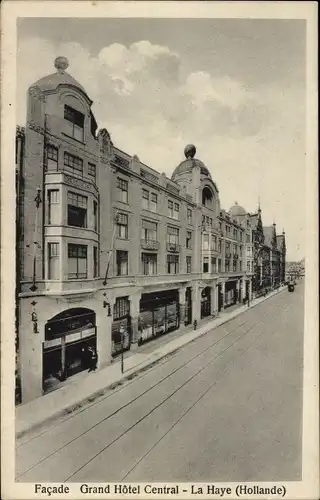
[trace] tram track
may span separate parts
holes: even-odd
[[[87,399],[81,407],[74,410],[66,417],[59,417],[57,422],[40,431],[32,432],[17,439],[16,444],[16,450],[35,440],[57,427],[67,422],[76,417],[83,412],[93,407],[103,403],[108,398],[110,398],[125,390],[131,385],[151,375],[153,371],[163,368],[165,364],[172,362],[172,356],[195,343],[206,342],[208,336],[212,334],[212,329],[204,334],[199,338],[194,339],[186,345],[167,355],[159,361],[155,361],[153,365],[145,367],[138,372],[138,375],[124,381],[117,387],[110,387],[106,389],[106,393],[102,396],[97,395],[94,401],[90,402],[90,398]],[[171,372],[134,398],[119,408],[119,411],[134,402],[138,397],[142,396],[161,382],[175,373],[182,367],[190,363],[208,350],[233,333],[237,329],[251,321],[246,320],[237,325],[231,330],[221,337],[217,338],[194,356],[183,362]],[[226,329],[232,320],[233,323],[243,316],[241,315],[217,327]],[[269,314],[269,309],[263,316],[264,317]],[[273,306],[268,302],[269,308]]]
[[[268,309],[259,320],[255,322],[247,329],[243,332],[229,345],[216,356],[212,357],[211,350],[241,327],[252,322],[251,318],[238,324],[230,331],[218,339],[208,345],[194,356],[187,361],[185,361],[164,377],[133,398],[125,404],[120,406],[115,410],[89,427],[72,439],[67,440],[62,446],[58,447],[28,468],[27,468],[16,477],[20,478],[39,465],[60,452],[65,448],[86,435],[95,429],[100,425],[105,423],[114,416],[131,405],[154,389],[159,389],[160,385],[177,375],[178,371],[184,370],[193,362],[202,356],[208,356],[210,359],[182,383],[178,384],[177,388],[155,405],[151,405],[152,407],[150,411],[145,413],[131,426],[125,426],[126,428],[100,451],[97,456],[117,441],[124,435],[150,415],[154,411],[163,404],[193,379],[206,369],[209,365],[213,363],[240,340],[245,338],[248,333],[268,316],[277,314],[277,310],[270,303]],[[82,412],[100,404],[104,403],[107,398],[114,395],[127,388],[132,384],[148,376],[149,372],[120,388],[116,393],[110,394],[87,406],[58,425],[62,425],[68,420],[72,420],[79,416]],[[32,439],[40,439],[43,434],[52,431],[52,427]],[[276,308],[283,311],[283,305],[281,304]],[[22,446],[26,446],[31,441],[27,441]],[[77,471],[66,479],[69,480]],[[94,459],[93,456],[87,463]],[[161,367],[166,364],[162,362]]]

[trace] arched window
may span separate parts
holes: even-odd
[[[213,194],[211,190],[208,186],[205,186],[202,191],[202,205],[210,208],[214,208],[214,199]]]

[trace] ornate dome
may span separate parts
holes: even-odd
[[[67,58],[60,56],[54,60],[54,65],[57,70],[57,72],[44,77],[40,79],[31,86],[34,87],[39,87],[41,91],[51,91],[56,89],[60,85],[71,85],[81,90],[86,96],[87,94],[83,86],[78,83],[72,76],[65,72],[69,65]]]
[[[232,216],[242,216],[247,214],[246,210],[236,202],[235,201],[235,205],[230,208],[229,213]]]
[[[178,177],[184,174],[191,174],[192,170],[195,166],[199,166],[202,175],[207,175],[211,180],[211,175],[209,171],[202,161],[195,158],[194,157],[196,153],[196,147],[192,144],[190,144],[185,147],[184,151],[185,157],[186,155],[186,160],[182,161],[175,169],[171,177],[172,180],[174,180]]]

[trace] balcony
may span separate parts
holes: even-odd
[[[153,240],[149,240],[141,239],[141,248],[148,250],[152,250],[155,251],[159,250],[160,246],[160,243],[157,241]]]
[[[167,243],[166,247],[168,252],[178,253],[180,250],[180,245],[176,243],[172,243],[168,242]]]

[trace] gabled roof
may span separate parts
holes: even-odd
[[[278,250],[282,250],[282,247],[285,242],[284,235],[282,234],[280,235],[276,235],[277,248]]]
[[[273,237],[274,233],[274,229],[273,226],[266,226],[268,227],[263,227],[263,231],[265,240],[264,241],[266,246],[272,247]]]
[[[250,220],[252,229],[255,230],[257,228],[258,222],[258,214],[250,214]]]

